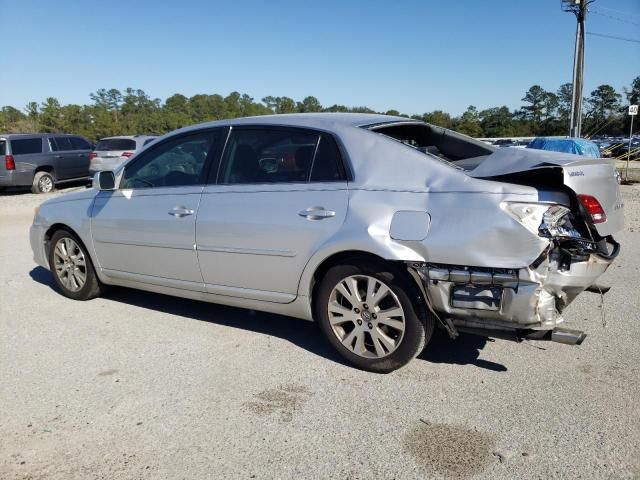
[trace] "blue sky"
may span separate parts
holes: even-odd
[[[229,93],[235,90],[261,100],[265,95],[288,96],[298,100],[314,94],[323,105],[367,106],[382,111],[393,108],[409,114],[441,109],[459,115],[470,103],[481,108],[502,105],[517,108],[526,90],[534,83],[554,92],[561,83],[571,81],[575,24],[574,16],[560,10],[560,0],[421,0],[227,1],[183,0],[179,2],[136,0],[122,1],[59,1],[1,0],[3,68],[0,77],[0,104],[23,108],[29,100],[41,101],[52,95],[64,103],[89,103],[89,93],[101,88],[141,88],[151,96],[164,99],[172,94]],[[640,72],[640,44],[588,36],[586,60],[586,93],[607,82],[620,91]],[[640,39],[640,0],[597,0],[587,23],[587,31]]]

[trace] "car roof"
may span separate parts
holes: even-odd
[[[270,115],[247,117],[214,121],[199,124],[186,127],[180,130],[181,132],[209,127],[232,125],[270,125],[293,126],[324,129],[337,126],[348,127],[358,127],[377,124],[401,122],[417,122],[407,117],[392,116],[379,114],[323,112],[324,113],[299,113]]]
[[[4,134],[0,133],[0,137],[7,139],[24,137],[28,138],[39,137],[55,136],[78,137],[83,137],[77,134],[55,133],[26,133],[14,134],[16,133],[8,134]]]
[[[103,137],[98,140],[122,139],[141,139],[156,138],[159,136],[153,135],[118,135],[120,136],[115,136]]]

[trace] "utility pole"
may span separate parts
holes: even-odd
[[[566,12],[570,12],[575,14],[577,22],[574,57],[572,104],[570,117],[569,134],[570,137],[580,137],[582,124],[582,106],[584,75],[584,52],[585,30],[585,22],[588,6],[596,0],[561,0],[562,9]]]

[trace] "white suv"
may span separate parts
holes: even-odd
[[[112,170],[129,158],[135,153],[157,138],[157,136],[139,135],[133,136],[121,136],[107,137],[100,140],[93,151],[90,155],[90,163],[89,170],[91,175],[103,170]]]

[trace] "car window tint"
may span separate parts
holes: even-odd
[[[55,141],[57,145],[57,149],[60,151],[64,151],[73,150],[69,137],[55,137]]]
[[[307,182],[313,159],[320,135],[289,130],[248,129],[233,131],[224,154],[223,165],[220,183],[229,184],[274,183]]]
[[[327,135],[323,135],[319,144],[313,164],[310,180],[312,182],[328,182],[344,180],[345,179],[339,150],[334,139]]]
[[[136,144],[135,140],[131,139],[121,138],[112,138],[110,139],[103,139],[99,141],[95,149],[97,151],[117,151],[136,150]]]
[[[186,136],[163,143],[144,152],[131,164],[126,167],[120,188],[146,188],[194,185],[202,183],[203,172],[207,156],[214,146],[218,136],[217,132],[205,132]]]
[[[156,139],[154,138],[149,138],[151,139],[146,139],[143,144],[143,146],[148,144],[154,141]]]
[[[80,137],[70,137],[70,141],[72,146],[74,150],[89,150],[91,149],[90,145],[87,141]]]
[[[6,143],[4,140],[0,140],[0,155],[5,155],[6,153]]]
[[[11,140],[11,151],[13,155],[29,154],[42,153],[42,138],[29,138],[27,139],[15,139]]]

